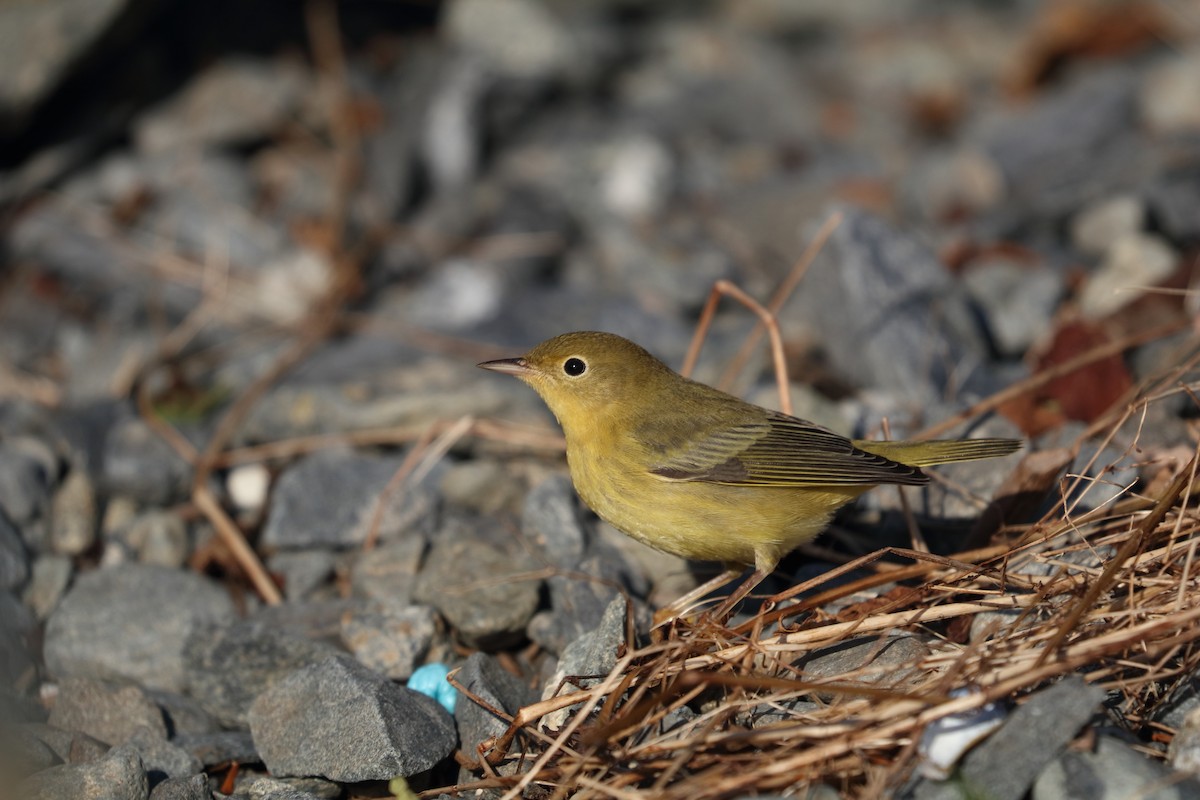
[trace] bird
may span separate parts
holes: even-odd
[[[991,438],[923,441],[854,441],[823,426],[751,403],[680,375],[634,342],[609,332],[582,331],[562,334],[538,344],[522,356],[481,362],[480,368],[517,377],[535,390],[553,413],[565,434],[568,469],[577,494],[590,509],[623,533],[653,548],[692,560],[724,562],[727,571],[710,585],[732,581],[748,566],[754,570],[712,614],[720,619],[774,570],[785,555],[819,535],[839,508],[878,484],[917,486],[929,483],[926,466],[1002,456],[1020,449],[1020,440]]]

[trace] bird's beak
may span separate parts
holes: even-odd
[[[533,369],[524,358],[511,358],[488,361],[477,364],[478,367],[489,370],[507,374],[519,377],[525,377],[533,373]]]

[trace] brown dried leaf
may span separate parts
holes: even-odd
[[[1121,356],[1113,355],[1056,378],[1036,391],[1011,400],[1001,406],[1001,412],[1031,437],[1057,426],[1068,419],[1092,423],[1111,408],[1134,384]],[[1098,324],[1074,319],[1060,325],[1045,351],[1036,357],[1034,373],[1049,369],[1109,343],[1111,338]]]

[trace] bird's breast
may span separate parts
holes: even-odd
[[[833,511],[850,496],[835,496],[812,490],[736,486],[697,481],[670,480],[652,473],[648,466],[640,463],[639,456],[617,448],[581,446],[568,441],[568,462],[575,487],[581,498],[597,515],[633,538],[654,548],[690,559],[755,564],[756,554],[766,552],[778,557],[815,535],[824,527]]]

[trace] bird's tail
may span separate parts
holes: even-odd
[[[855,447],[906,465],[918,467],[983,459],[1007,455],[1019,449],[1022,445],[1021,440],[993,438],[915,441],[872,441],[858,440],[854,442]]]

